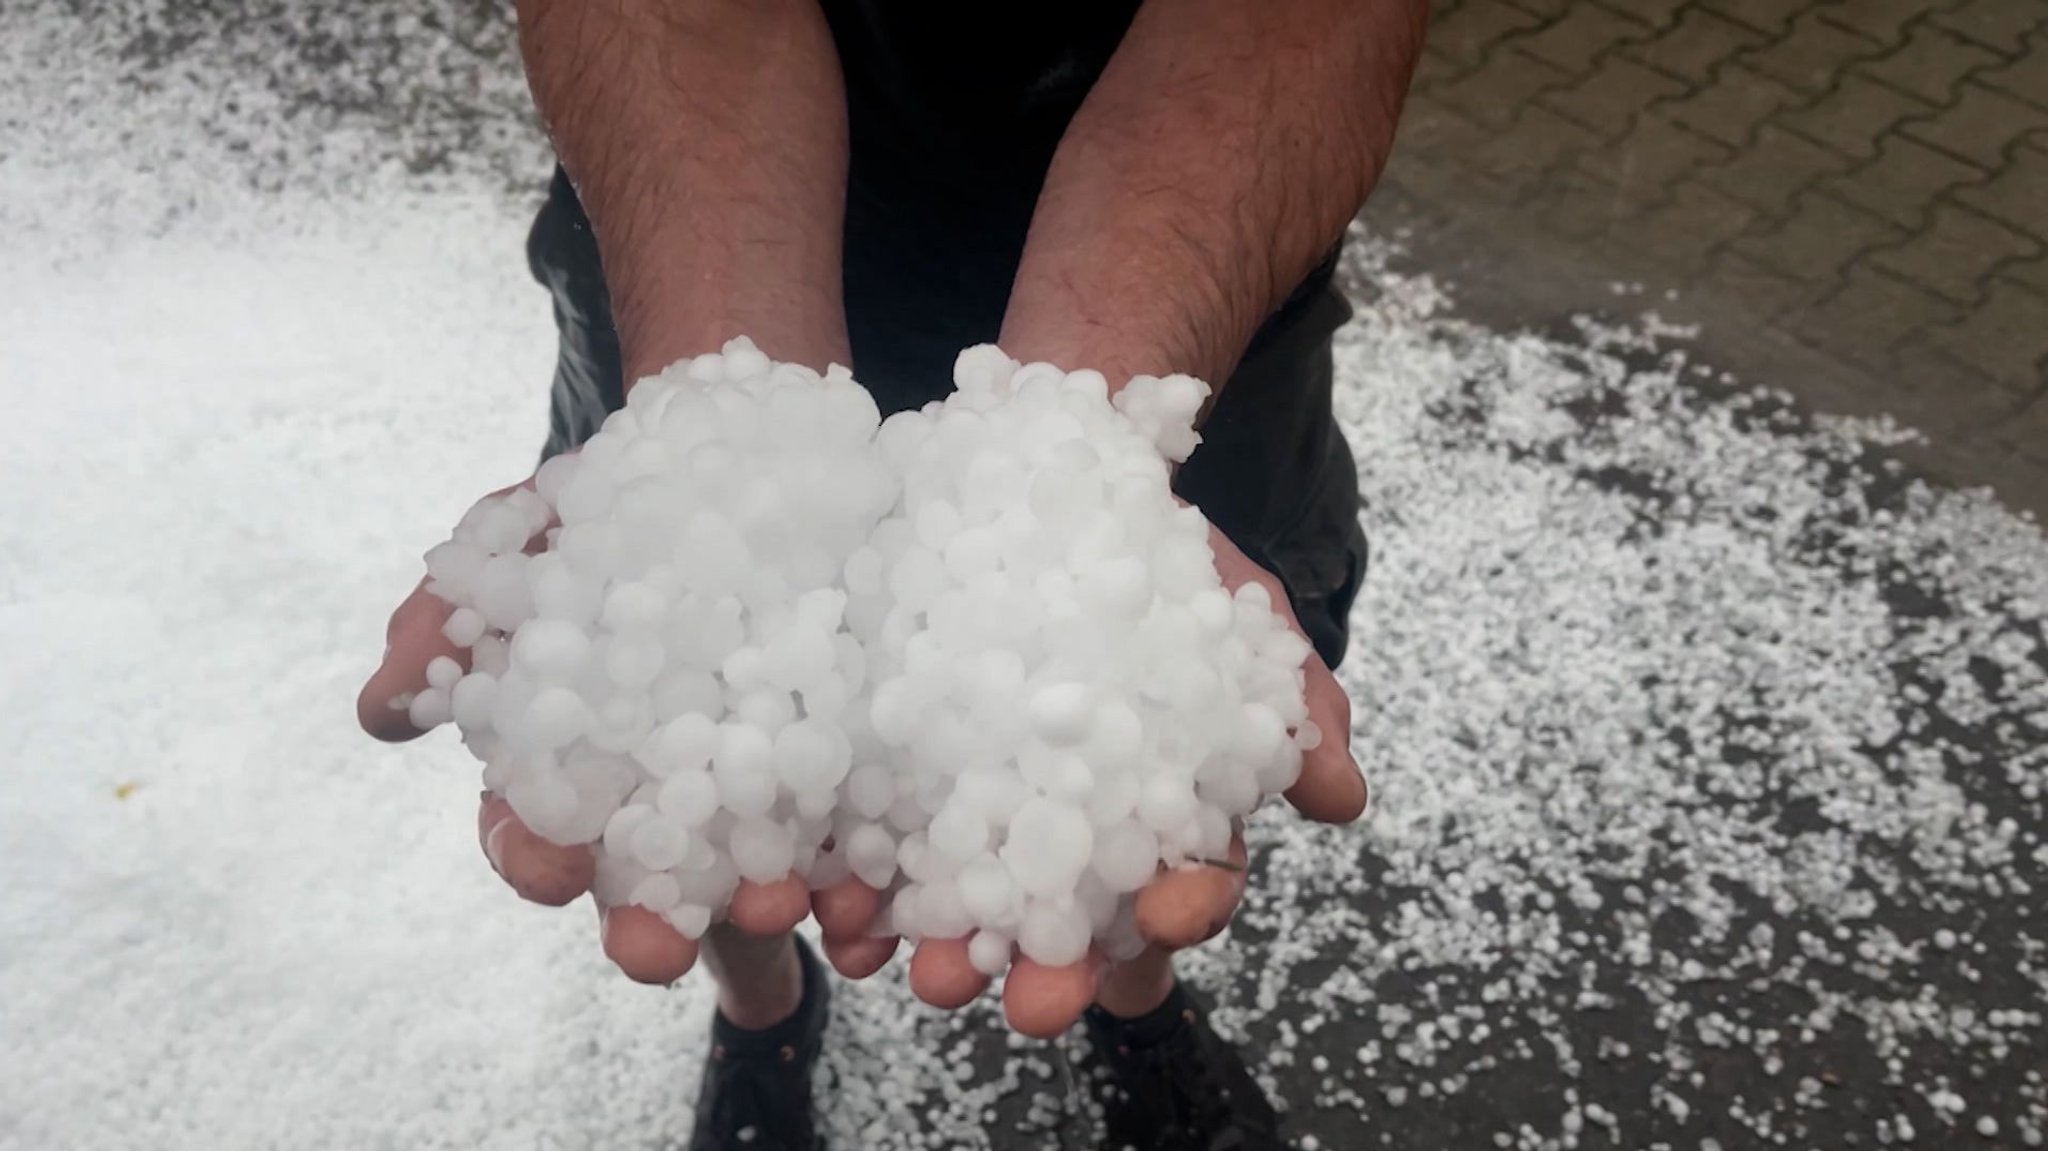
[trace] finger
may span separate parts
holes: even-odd
[[[881,908],[881,897],[877,891],[854,876],[810,893],[811,910],[825,939],[852,939],[866,936],[878,918]]]
[[[1169,951],[1192,947],[1214,936],[1226,927],[1243,893],[1247,855],[1241,835],[1233,834],[1227,858],[1232,867],[1203,866],[1166,870],[1138,893],[1134,909],[1139,932],[1149,943]]]
[[[405,705],[413,695],[427,688],[426,669],[431,660],[446,654],[468,668],[468,652],[447,639],[442,630],[452,609],[448,603],[427,590],[423,580],[391,616],[387,629],[385,654],[379,667],[369,677],[359,695],[357,709],[359,724],[369,735],[381,740],[401,743],[424,733],[411,722]]]
[[[1323,736],[1318,746],[1303,753],[1301,775],[1284,796],[1303,816],[1321,822],[1342,824],[1357,820],[1367,805],[1367,786],[1350,748],[1350,701],[1330,669],[1312,649],[1302,664],[1308,716]],[[1226,589],[1234,593],[1247,583],[1257,583],[1266,590],[1273,608],[1293,631],[1307,639],[1284,587],[1277,578],[1250,559],[1212,523],[1209,542],[1218,560],[1217,569]]]
[[[1295,784],[1284,793],[1286,800],[1305,817],[1322,822],[1340,824],[1352,822],[1362,815],[1368,803],[1368,787],[1350,746],[1351,705],[1347,695],[1328,668],[1312,655],[1305,665],[1309,718],[1323,735],[1320,744],[1302,753],[1302,770]]]
[[[980,995],[989,985],[991,979],[975,969],[969,959],[968,946],[966,939],[921,940],[912,954],[909,972],[910,988],[919,999],[935,1007],[950,1010],[964,1006]]]
[[[1094,999],[1107,960],[1099,950],[1091,947],[1088,957],[1078,963],[1057,967],[1044,965],[1020,956],[1013,963],[1006,978],[1003,994],[1004,1015],[1011,1029],[1032,1038],[1051,1039],[1067,1030]]]
[[[864,936],[844,938],[825,937],[822,942],[828,960],[836,971],[848,979],[865,979],[879,971],[894,956],[900,941],[898,936]]]
[[[585,846],[566,847],[549,841],[532,832],[517,817],[503,798],[486,793],[479,810],[478,831],[480,842],[493,868],[523,899],[550,906],[563,906],[588,891],[594,879],[595,867],[593,853]]]
[[[809,914],[810,894],[802,877],[792,874],[786,878],[770,883],[740,882],[731,901],[728,913],[729,920],[741,930],[753,935],[770,936],[788,933]]]
[[[636,905],[601,909],[601,937],[604,953],[624,974],[638,982],[659,985],[671,984],[686,974],[695,963],[699,949],[697,943],[683,936],[657,914]]]

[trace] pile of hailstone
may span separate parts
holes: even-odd
[[[991,975],[1009,965],[1013,947],[1042,964],[1074,963],[1094,941],[1118,958],[1140,947],[1130,898],[1159,868],[1224,857],[1235,820],[1292,784],[1319,734],[1307,720],[1300,667],[1310,651],[1255,584],[1230,594],[1213,568],[1205,518],[1170,495],[1168,461],[1186,458],[1205,386],[1187,377],[1137,378],[1112,400],[1101,374],[1014,363],[990,346],[962,353],[951,398],[886,420],[849,374],[773,362],[743,339],[643,380],[580,452],[548,461],[529,486],[480,502],[427,558],[431,590],[454,606],[445,631],[471,661],[437,660],[410,708],[419,727],[452,720],[484,767],[483,778],[539,836],[595,849],[599,900],[647,907],[692,939],[721,918],[739,882],[802,877],[818,888],[853,875],[886,894],[884,931],[912,938],[968,938],[972,962]]]

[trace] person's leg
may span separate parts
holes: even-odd
[[[763,1031],[787,1019],[801,1005],[804,989],[803,971],[792,935],[753,936],[723,923],[710,929],[700,942],[700,962],[718,985],[718,1011],[737,1028]]]
[[[1117,965],[1106,972],[1097,990],[1095,1004],[1114,1017],[1133,1020],[1154,1011],[1167,999],[1176,982],[1169,954],[1148,949],[1133,960]]]

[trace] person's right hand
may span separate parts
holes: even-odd
[[[879,909],[879,896],[854,879],[812,894],[801,877],[793,875],[773,883],[741,882],[730,904],[728,920],[750,934],[773,935],[790,931],[810,913],[815,895],[828,955],[842,974],[860,979],[880,968],[896,950],[896,939],[870,937],[866,931]],[[358,721],[367,734],[387,742],[406,742],[425,733],[413,724],[403,702],[427,688],[426,666],[437,657],[449,656],[468,669],[469,653],[447,639],[442,630],[453,607],[428,590],[424,578],[390,617],[383,660],[362,688],[357,703]],[[591,847],[553,844],[526,827],[503,798],[485,791],[480,800],[477,827],[479,843],[492,868],[523,899],[549,906],[565,906],[590,891],[596,871]],[[696,961],[699,944],[681,935],[657,914],[635,906],[609,907],[597,905],[603,951],[627,976],[644,983],[668,985],[686,974]]]

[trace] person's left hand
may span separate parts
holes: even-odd
[[[1368,801],[1367,787],[1349,745],[1351,704],[1329,668],[1313,652],[1303,661],[1308,718],[1324,733],[1321,743],[1304,753],[1300,778],[1284,797],[1301,815],[1319,822],[1341,824],[1359,819]],[[1227,926],[1243,894],[1247,856],[1240,829],[1233,837],[1226,865],[1165,869],[1135,897],[1138,928],[1153,950],[1168,953],[1192,947],[1213,937]],[[1064,967],[1049,967],[1018,955],[1008,972],[1003,993],[1004,1014],[1013,1030],[1041,1039],[1063,1033],[1092,1002],[1110,961],[1096,947],[1084,961]],[[865,936],[880,907],[879,895],[856,880],[814,898],[813,909],[836,967],[853,978],[870,974],[890,957],[898,941]],[[975,1000],[992,982],[970,964],[965,939],[925,940],[918,944],[910,961],[909,982],[916,996],[934,1006],[952,1010]],[[1260,583],[1297,633],[1301,631],[1281,584],[1212,526],[1209,538],[1218,572],[1230,592],[1248,583]]]

